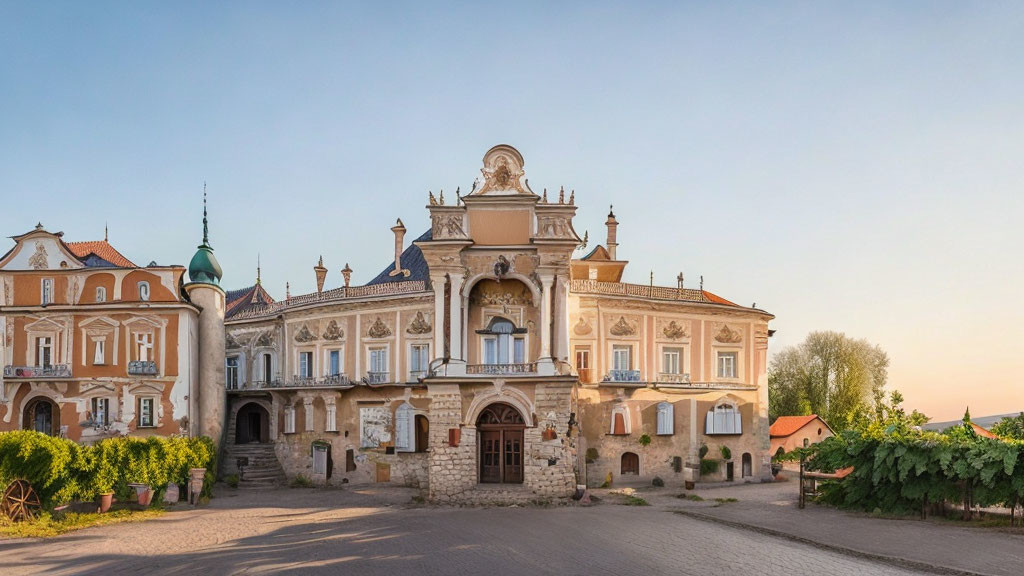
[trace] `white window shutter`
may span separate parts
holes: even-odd
[[[714,409],[708,410],[706,421],[705,434],[709,435],[713,435],[715,432],[714,421]]]
[[[413,451],[415,446],[414,436],[414,412],[412,408],[409,404],[404,404],[396,410],[395,425],[395,433],[396,451],[407,452]]]
[[[742,421],[741,414],[738,409],[733,408],[734,420],[734,434],[742,434]]]

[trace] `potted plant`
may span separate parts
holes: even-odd
[[[148,507],[151,503],[153,495],[153,490],[148,484],[142,483],[129,483],[128,486],[134,489],[137,499],[138,504],[143,507]]]
[[[205,468],[189,468],[189,497],[190,503],[194,505],[198,503],[200,495],[202,493],[206,470]]]
[[[114,482],[111,474],[102,469],[96,473],[95,486],[98,499],[99,513],[107,513],[112,506],[114,493],[113,486]]]

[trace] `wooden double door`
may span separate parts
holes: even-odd
[[[480,430],[479,455],[480,483],[522,483],[524,478],[523,463],[523,447],[524,429],[520,427],[508,428],[485,428]]]

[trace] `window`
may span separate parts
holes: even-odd
[[[311,378],[313,375],[313,356],[312,352],[299,352],[299,378]]]
[[[37,348],[36,365],[38,367],[48,367],[52,365],[52,337],[40,337],[36,339]]]
[[[95,339],[94,342],[94,352],[93,365],[105,365],[105,339]]]
[[[721,435],[742,434],[742,423],[741,414],[736,405],[728,401],[723,401],[708,411],[706,423],[705,434],[710,435]]]
[[[228,389],[237,389],[239,381],[239,358],[236,356],[226,358],[226,385]]]
[[[516,328],[512,322],[503,318],[497,317],[492,319],[487,329],[478,331],[478,334],[483,334],[483,356],[485,364],[498,365],[503,365],[511,363],[521,364],[526,362],[526,356],[525,329]]]
[[[670,435],[674,434],[674,406],[670,403],[666,402],[662,402],[657,405],[657,435]]]
[[[617,346],[613,346],[613,368],[616,370],[631,370],[631,355],[632,347],[616,345]]]
[[[395,441],[396,451],[403,452],[411,452],[415,450],[415,424],[414,420],[415,412],[413,407],[406,402],[399,406],[395,413]]]
[[[106,287],[96,287],[95,302],[99,303],[106,302]]]
[[[809,440],[808,438],[804,438],[803,441],[803,447],[808,447],[809,445]]]
[[[319,476],[327,476],[327,467],[329,448],[319,444],[313,444],[313,474]]]
[[[666,374],[680,374],[681,370],[681,366],[682,352],[680,348],[665,348],[663,351],[663,363],[662,372]]]
[[[154,398],[149,397],[139,398],[138,421],[138,427],[155,427],[154,406],[155,405]]]
[[[145,281],[138,282],[138,293],[140,301],[150,301],[150,287],[149,283]]]
[[[622,404],[612,407],[610,434],[615,435],[627,435],[631,433],[631,426],[628,408]]]
[[[136,333],[135,338],[137,357],[138,361],[143,362],[147,362],[153,359],[153,333]]]
[[[717,356],[717,373],[719,378],[736,378],[737,370],[737,352],[719,352]]]
[[[53,279],[47,278],[42,280],[41,285],[41,303],[43,306],[53,303],[54,290],[53,287]]]
[[[268,353],[264,353],[262,357],[263,377],[263,382],[271,382],[272,378],[272,356]]]
[[[581,381],[586,383],[591,381],[590,360],[590,348],[577,348],[575,353],[576,369]]]
[[[388,352],[387,348],[373,348],[369,350],[370,355],[369,370],[371,374],[374,374],[386,376],[388,369]]]
[[[328,353],[328,376],[338,376],[341,372],[341,350],[330,350]]]
[[[108,426],[110,422],[109,405],[109,399],[105,398],[93,398],[91,401],[92,410],[91,410],[93,426],[97,427],[102,426]]]
[[[296,421],[295,414],[295,408],[291,405],[286,405],[284,411],[284,433],[294,433]]]
[[[410,379],[414,380],[420,377],[426,376],[429,360],[429,346],[426,344],[412,344],[410,347]]]

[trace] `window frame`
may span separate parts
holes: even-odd
[[[675,426],[674,417],[674,404],[663,400],[656,405],[656,435],[663,436],[674,435]]]
[[[299,350],[297,353],[297,360],[298,378],[314,378],[314,356],[312,350]]]
[[[55,303],[55,283],[53,278],[42,278],[40,286],[40,302],[42,306],[47,306]]]
[[[740,369],[739,365],[741,354],[739,350],[731,349],[727,350],[716,350],[716,368],[715,373],[717,378],[721,380],[734,380],[739,379]],[[725,365],[722,361],[726,359],[731,359],[731,375],[724,369]]]
[[[633,370],[633,346],[629,344],[612,344],[612,369],[618,371],[629,371]],[[627,364],[626,367],[620,367],[619,362],[619,354],[625,351]]]
[[[107,294],[106,287],[102,286],[97,286],[95,294],[95,303],[103,303],[107,302]]]
[[[38,336],[35,338],[36,342],[35,350],[36,354],[35,363],[35,367],[49,367],[54,365],[54,340],[53,336],[48,335],[46,336]],[[43,355],[44,349],[46,353]]]
[[[105,352],[106,346],[106,337],[92,337],[93,347],[93,361],[92,365],[97,366],[102,366],[106,365],[106,357]]]
[[[225,357],[225,383],[227,389],[236,389],[239,387],[240,379],[240,357],[237,355],[234,355]],[[232,365],[232,361],[235,363]]]
[[[409,345],[408,377],[410,382],[417,379],[416,373],[420,373],[426,375],[429,369],[430,359],[430,345],[426,342],[410,342]]]
[[[143,302],[150,301],[151,297],[151,287],[148,281],[142,280],[137,283],[138,300]]]
[[[742,422],[742,413],[738,403],[730,399],[722,399],[715,403],[707,413],[705,425],[705,435],[711,436],[724,435],[743,435]]]
[[[156,398],[152,396],[139,396],[137,403],[138,416],[137,419],[137,428],[154,428],[158,427],[157,420],[157,405]],[[143,417],[145,413],[143,409],[144,404],[148,402],[149,404],[149,415],[150,421],[148,424],[144,424]]]
[[[111,416],[110,406],[111,404],[109,397],[97,397],[99,396],[91,398],[90,403],[90,419],[94,428],[105,427],[110,426]],[[103,414],[102,423],[97,423],[97,414]],[[99,409],[102,405],[102,410]]]

